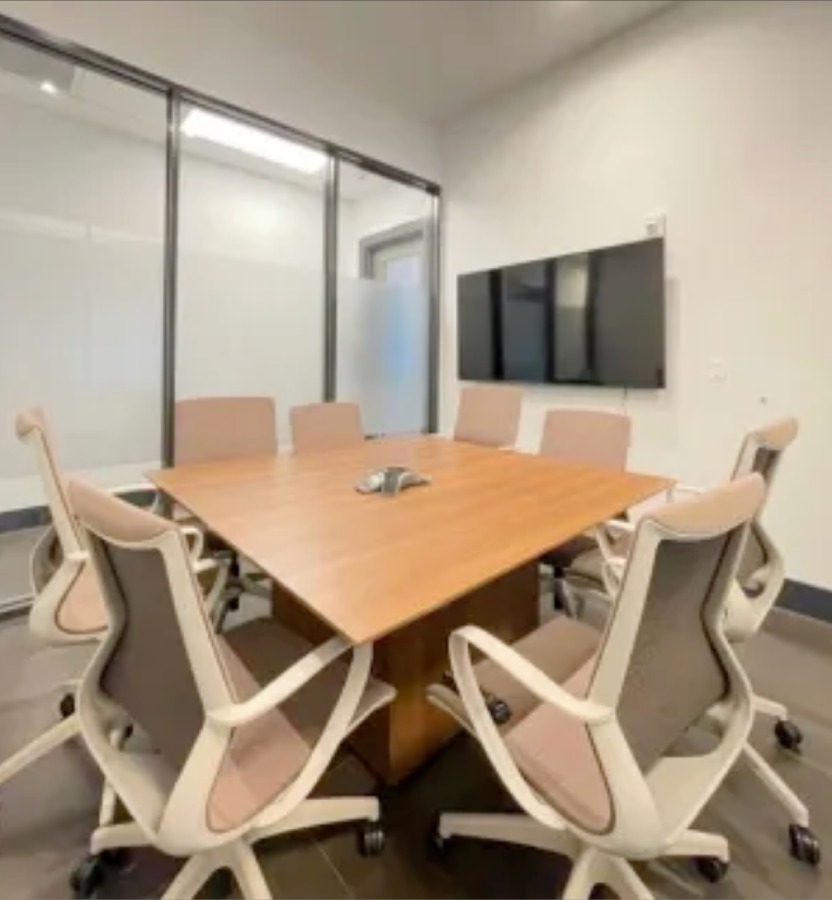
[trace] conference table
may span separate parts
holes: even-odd
[[[365,723],[352,737],[352,747],[383,780],[394,784],[421,766],[456,731],[453,721],[426,701],[425,689],[448,669],[447,639],[450,632],[466,623],[478,624],[507,641],[516,640],[539,625],[539,557],[587,529],[665,490],[671,483],[665,478],[592,466],[562,463],[538,456],[423,435],[372,439],[357,447],[296,455],[289,454],[180,466],[149,474],[158,489],[272,578],[274,617],[316,643],[338,633],[354,644],[374,642],[374,673],[397,689],[395,702]],[[406,466],[430,477],[431,483],[391,496],[358,493],[354,486],[369,470],[390,465]]]

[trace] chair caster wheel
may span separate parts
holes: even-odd
[[[130,868],[133,862],[133,858],[128,848],[112,848],[104,851],[99,855],[102,863],[111,871],[122,872]]]
[[[76,710],[75,696],[69,692],[62,697],[59,703],[59,712],[62,719],[66,719],[72,716]]]
[[[792,751],[797,751],[800,747],[803,741],[803,734],[796,724],[789,720],[778,720],[774,727],[774,732],[777,740],[782,748]]]
[[[819,840],[809,828],[795,824],[790,824],[789,830],[790,853],[797,860],[813,866],[819,865],[821,858],[821,846]]]
[[[448,837],[444,837],[439,830],[440,817],[437,815],[434,820],[428,834],[428,842],[427,849],[429,858],[438,862],[446,859],[450,851],[452,839]]]
[[[69,881],[73,896],[79,900],[88,900],[96,895],[106,876],[107,866],[101,855],[90,855],[79,864],[72,873]]]
[[[727,873],[729,866],[728,862],[715,857],[705,856],[695,857],[695,864],[698,871],[703,878],[711,883],[716,883],[722,880]]]
[[[386,839],[386,834],[383,826],[380,821],[366,821],[359,826],[358,839],[359,837],[359,851],[362,856],[367,857],[375,857],[380,855],[384,850]]]

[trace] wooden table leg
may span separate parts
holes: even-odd
[[[539,587],[538,564],[534,562],[513,571],[379,640],[374,647],[374,674],[396,688],[397,696],[391,704],[371,717],[349,740],[353,748],[377,775],[390,784],[397,783],[425,763],[459,728],[454,721],[426,700],[426,687],[440,679],[448,668],[447,643],[449,633],[465,624],[477,624],[510,643],[537,627],[539,620],[538,605]],[[276,589],[274,614],[285,624],[315,641],[327,639],[327,628],[284,592]]]

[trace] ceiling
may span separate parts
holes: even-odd
[[[166,133],[166,113],[164,100],[156,95],[140,90],[6,38],[0,37],[0,122],[8,103],[43,111],[48,115],[66,118],[155,145],[159,148],[160,165]],[[215,144],[183,136],[182,149],[186,166],[188,157],[196,157],[279,182],[296,184],[324,196],[324,172],[304,173]],[[406,189],[345,162],[341,167],[339,187],[341,199],[359,200],[380,193]],[[36,137],[33,133],[21,136],[22,146]],[[42,88],[45,82],[54,85],[54,92],[46,93]]]
[[[300,55],[323,71],[370,96],[396,107],[401,113],[426,122],[443,122],[483,99],[596,44],[673,4],[674,0],[448,0],[271,0],[215,0],[204,5],[207,10],[267,39],[285,55]]]

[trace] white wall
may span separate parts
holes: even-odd
[[[250,31],[223,15],[222,4],[186,0],[98,2],[94,0],[0,0],[0,12],[56,35],[107,54],[194,89],[209,94],[429,178],[438,174],[437,137],[435,130],[365,96],[321,71],[299,50],[294,55],[276,47],[266,34],[258,32],[254,22]]]
[[[648,213],[667,213],[669,389],[662,392],[560,389],[528,389],[520,444],[533,449],[538,439],[544,410],[555,403],[628,408],[634,418],[633,466],[700,483],[727,477],[743,430],[787,412],[799,416],[802,433],[782,470],[766,519],[785,553],[790,577],[832,588],[832,564],[825,527],[832,490],[832,356],[830,352],[832,260],[829,219],[832,202],[832,117],[828,95],[832,77],[832,5],[823,3],[694,3],[680,6],[574,62],[506,94],[455,122],[444,136],[444,182],[447,201],[443,373],[445,425],[451,422],[457,400],[455,284],[459,272],[641,238]],[[712,360],[722,360],[724,382],[708,379]]]

